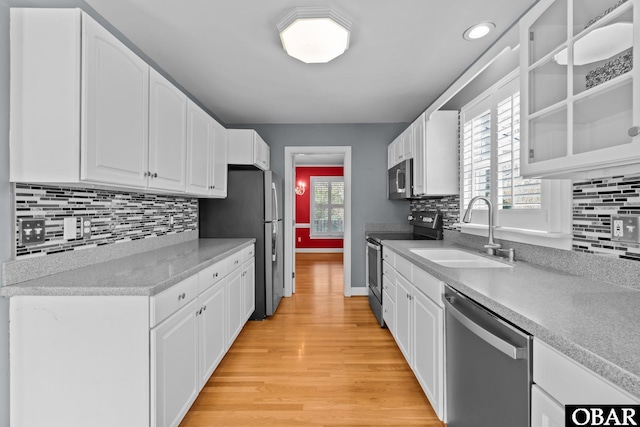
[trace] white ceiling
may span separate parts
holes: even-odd
[[[337,153],[335,154],[297,154],[295,157],[295,166],[342,166],[344,163],[344,153]]]
[[[536,0],[217,0],[85,0],[90,5],[226,124],[323,123],[391,123],[412,121],[423,111]],[[286,55],[281,46],[275,24],[295,6],[331,6],[352,22],[350,47],[344,55],[327,64],[305,64]],[[483,20],[496,23],[496,30],[486,39],[470,42],[461,38],[465,29]]]

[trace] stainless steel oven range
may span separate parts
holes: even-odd
[[[369,303],[373,312],[381,326],[384,327],[385,325],[382,313],[383,302],[382,283],[382,246],[381,242],[384,240],[442,240],[442,214],[435,212],[417,211],[413,211],[409,217],[409,221],[412,226],[412,232],[401,233],[395,232],[377,232],[367,233],[366,240],[366,273]]]

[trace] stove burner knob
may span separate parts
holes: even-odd
[[[413,216],[414,215],[409,215],[408,218],[409,221],[411,221],[415,219]]]

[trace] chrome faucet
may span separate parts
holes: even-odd
[[[488,243],[483,247],[487,249],[486,250],[487,254],[494,256],[501,246],[500,244],[494,242],[494,236],[493,211],[493,206],[491,202],[487,197],[481,196],[477,196],[472,198],[468,205],[462,220],[465,223],[469,223],[471,220],[472,208],[477,200],[483,200],[487,204],[489,212],[488,213]]]

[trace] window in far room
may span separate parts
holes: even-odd
[[[335,177],[312,176],[310,182],[311,182],[310,231],[310,238],[342,238],[344,231],[344,181],[343,177]]]

